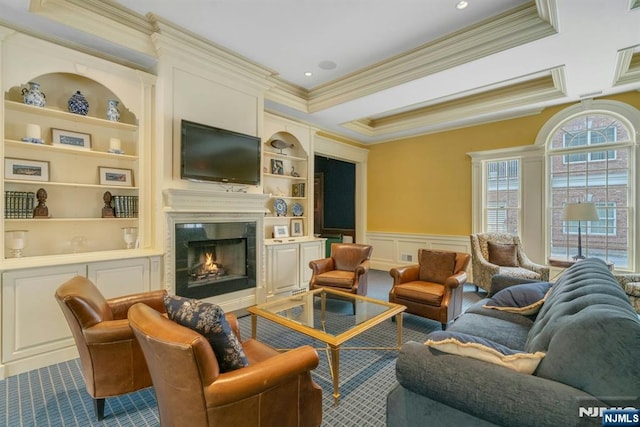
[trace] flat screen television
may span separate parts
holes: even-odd
[[[181,178],[196,181],[210,181],[239,184],[260,185],[261,144],[260,138],[198,123],[181,120]]]

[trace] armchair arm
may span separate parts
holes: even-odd
[[[329,271],[334,270],[334,260],[331,258],[323,258],[325,259],[314,260],[309,262],[309,266],[312,270],[314,275],[323,273]]]
[[[136,303],[143,303],[161,313],[165,313],[166,311],[164,304],[163,298],[166,293],[166,290],[158,290],[154,291],[139,293],[108,299],[107,302],[111,310],[114,319],[127,319],[127,314],[130,307]]]
[[[88,346],[100,344],[111,344],[123,341],[135,339],[127,318],[123,319],[100,322],[91,327],[84,329],[83,333]]]
[[[530,260],[524,252],[520,248],[518,249],[520,260],[520,266],[527,269],[535,272],[541,276],[542,281],[549,281],[550,268],[544,265],[537,264]]]
[[[608,406],[587,393],[564,384],[532,375],[527,375],[477,359],[443,353],[416,342],[408,342],[402,347],[396,366],[396,375],[401,385],[417,394],[498,425],[530,426],[553,425],[574,426],[590,420],[578,417],[578,411],[581,400],[591,406]]]
[[[394,286],[404,283],[418,280],[419,274],[419,264],[414,264],[401,267],[395,267],[390,270],[390,274],[394,280],[393,285]]]
[[[285,352],[250,366],[221,374],[216,380],[205,389],[205,398],[209,406],[220,406],[238,401],[263,392],[284,383],[301,374],[308,373],[317,367],[319,360],[317,352],[310,346],[304,346]]]
[[[369,268],[370,262],[369,260],[365,260],[359,265],[358,266],[354,271],[355,276],[358,277],[368,272]]]
[[[458,287],[465,284],[466,283],[467,277],[467,275],[465,271],[461,271],[447,278],[444,284],[446,286],[453,289]]]

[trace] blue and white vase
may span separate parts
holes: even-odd
[[[22,90],[23,100],[25,104],[30,105],[41,107],[44,107],[46,103],[45,99],[45,95],[40,89],[40,84],[35,82],[28,82],[30,88],[23,88]]]
[[[119,121],[120,119],[120,112],[117,107],[118,107],[119,102],[116,100],[112,99],[108,100],[108,107],[106,112],[106,116],[108,120],[113,121]]]
[[[87,116],[89,109],[89,104],[84,95],[80,91],[76,91],[75,95],[72,95],[68,101],[68,110],[72,113]]]

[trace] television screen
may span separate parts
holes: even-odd
[[[211,181],[242,184],[256,185],[260,183],[261,142],[259,137],[252,136],[193,122],[182,120],[181,125],[181,178],[199,181]]]

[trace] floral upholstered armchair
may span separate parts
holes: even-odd
[[[545,281],[549,280],[549,267],[532,262],[525,254],[519,236],[511,234],[490,232],[491,233],[479,233],[470,235],[471,244],[473,284],[478,288],[482,288],[491,294],[491,280],[494,275],[498,274],[521,278]]]
[[[626,274],[616,274],[614,275],[616,279],[623,289],[629,298],[632,305],[637,313],[640,313],[640,273],[630,273]]]

